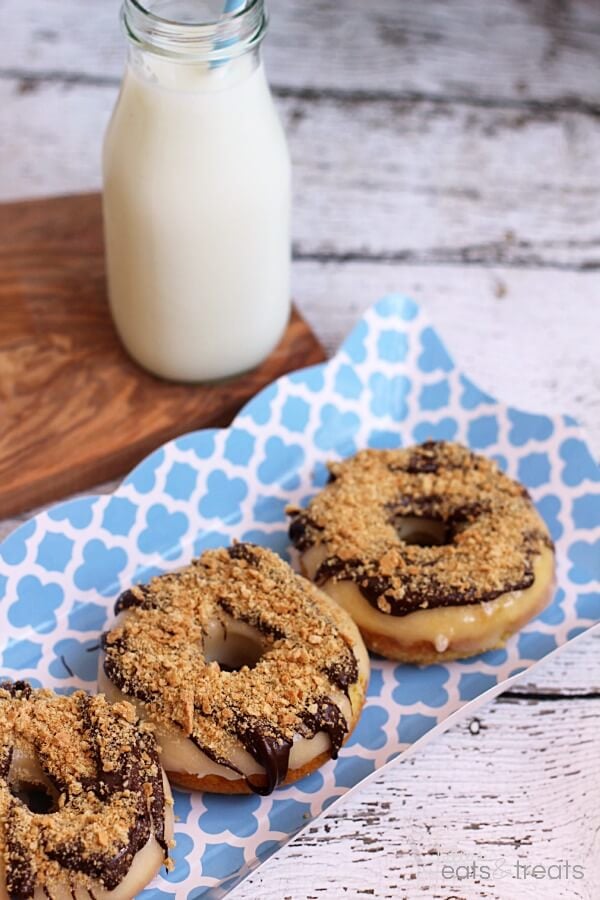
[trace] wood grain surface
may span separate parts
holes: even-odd
[[[300,315],[295,310],[282,341],[265,362],[251,373],[209,385],[185,385],[165,382],[141,370],[126,354],[113,330],[106,299],[99,195],[86,195],[0,205],[0,369],[0,516],[6,516],[127,472],[149,452],[183,431],[228,424],[237,410],[259,390],[284,373],[323,360],[324,351]]]
[[[271,25],[266,47],[269,74],[289,135],[295,168],[294,291],[299,307],[329,350],[335,348],[367,305],[389,289],[417,295],[457,360],[485,390],[527,409],[572,412],[586,425],[595,454],[600,453],[600,286],[600,188],[598,154],[600,143],[600,6],[593,0],[369,0],[278,0],[271,4]],[[389,898],[396,900],[596,900],[600,895],[599,848],[600,633],[580,640],[532,671],[513,690],[349,798],[282,851],[230,895],[237,900],[291,900]],[[124,48],[116,17],[117,0],[67,0],[0,0],[5,30],[0,35],[0,197],[12,198],[99,187],[99,140],[119,85]],[[586,857],[585,880],[443,879],[439,862],[460,859],[545,862]],[[0,535],[18,522],[4,520]]]

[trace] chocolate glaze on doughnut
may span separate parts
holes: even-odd
[[[62,869],[76,877],[75,884],[89,890],[98,882],[109,892],[124,880],[136,855],[153,836],[164,852],[164,861],[168,860],[168,844],[165,828],[165,798],[162,771],[153,734],[144,726],[138,726],[133,708],[125,704],[110,706],[103,697],[91,697],[80,691],[67,698],[42,690],[33,690],[26,682],[0,683],[0,854],[3,858],[7,893],[14,900],[32,897],[36,888],[55,883]],[[47,784],[57,792],[57,807],[46,816],[32,811],[15,792],[11,780],[11,766],[17,750],[35,757]]]
[[[304,722],[311,732],[322,730],[326,731],[329,736],[332,747],[332,755],[335,759],[341,747],[347,731],[346,722],[338,707],[325,697],[316,699],[316,710],[313,706],[310,711],[303,712]]]
[[[272,730],[266,721],[252,721],[240,716],[235,724],[236,732],[245,748],[265,770],[266,776],[266,783],[264,787],[255,784],[251,778],[246,779],[248,784],[254,792],[263,795],[268,795],[284,780],[288,772],[290,751],[292,746],[292,741],[282,736],[273,736]],[[315,732],[320,729],[316,727]]]
[[[138,585],[133,588],[125,591],[120,595],[115,605],[115,613],[118,614],[131,608],[141,607],[152,608],[152,598],[145,589],[145,585]]]
[[[354,582],[364,597],[379,611],[400,618],[421,609],[476,604],[493,600],[506,593],[526,589],[534,583],[533,562],[542,549],[553,545],[524,487],[503,474],[492,460],[482,457],[457,444],[430,441],[418,446],[396,451],[365,450],[345,462],[330,464],[333,479],[309,504],[307,510],[291,509],[290,539],[301,553],[316,545],[324,546],[328,554],[316,570],[315,583],[322,585],[330,580]],[[407,541],[398,534],[398,526],[406,519],[439,522],[441,539],[426,547]]]
[[[235,739],[265,771],[265,783],[257,784],[250,775],[245,779],[250,790],[268,795],[288,775],[290,752],[296,735],[310,739],[321,731],[330,736],[330,755],[335,758],[349,729],[346,719],[330,695],[340,691],[346,695],[359,678],[358,660],[321,594],[271,551],[241,542],[227,549],[209,551],[182,571],[153,579],[149,585],[132,588],[118,599],[115,612],[127,614],[114,629],[103,636],[104,671],[110,682],[124,694],[144,703],[152,720],[181,730],[209,759],[246,777],[231,761],[226,748]],[[203,646],[208,626],[219,619],[245,623],[261,636],[264,651],[255,666],[234,670],[203,658]]]

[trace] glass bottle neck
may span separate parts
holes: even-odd
[[[248,55],[256,59],[258,49],[267,29],[267,18],[263,0],[123,0],[122,18],[126,34],[132,47],[144,54],[148,53],[173,62],[203,64],[217,69],[229,61]]]

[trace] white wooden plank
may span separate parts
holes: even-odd
[[[17,199],[57,193],[76,193],[100,186],[100,163],[102,138],[117,92],[116,88],[101,89],[51,84],[24,87],[18,80],[2,80],[0,86],[0,200]]]
[[[295,165],[295,248],[300,257],[361,256],[416,264],[453,263],[583,267],[600,267],[600,153],[600,120],[577,113],[534,113],[383,101],[351,103],[327,100],[317,103],[295,98],[279,100],[288,131]],[[22,93],[19,81],[0,81],[0,198],[93,189],[100,185],[99,157],[103,133],[117,88],[42,83]]]
[[[568,3],[509,0],[485,4],[475,0],[427,0],[372,0],[368,4],[360,0],[314,0],[309,4],[294,0],[271,2],[271,23],[267,54],[273,82],[283,88],[302,89],[308,88],[442,96],[478,101],[500,101],[519,104],[533,99],[552,102],[598,105],[596,82],[600,36],[600,7],[585,0],[572,0]],[[117,23],[118,2],[66,0],[4,0],[0,3],[3,25],[10,37],[4,47],[0,69],[37,73],[61,72],[105,79],[119,77],[124,44]]]
[[[363,788],[297,838],[229,895],[233,900],[305,900],[375,897],[381,900],[473,900],[546,900],[596,899],[600,882],[600,813],[597,800],[600,787],[600,701],[529,702],[516,700],[497,702],[435,740],[408,760],[396,763],[381,779]],[[524,866],[545,866],[545,878],[523,875]],[[479,868],[479,879],[457,867],[475,865]],[[485,864],[504,877],[481,875]],[[572,866],[583,866],[583,879],[573,877]],[[571,876],[567,878],[565,862],[570,862]]]
[[[577,640],[546,661],[533,668],[509,688],[511,695],[543,696],[586,697],[600,697],[600,630]]]

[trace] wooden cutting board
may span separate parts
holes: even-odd
[[[0,204],[0,519],[124,474],[149,452],[173,436],[198,428],[227,425],[244,402],[279,375],[324,360],[324,351],[304,320],[295,309],[285,336],[270,358],[252,373],[221,383],[198,387],[165,382],[143,371],[126,356],[113,328],[106,302],[100,199],[98,194]]]

